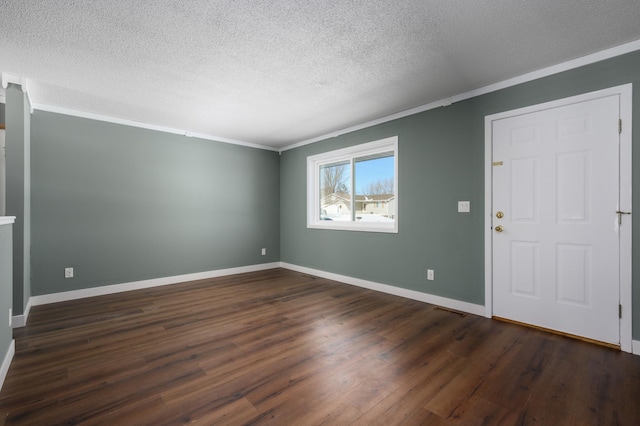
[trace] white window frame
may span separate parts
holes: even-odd
[[[328,152],[307,157],[307,228],[388,233],[398,233],[398,140],[398,136],[388,138]],[[394,152],[394,181],[395,213],[394,222],[368,222],[328,221],[320,219],[320,168],[324,165],[341,161],[348,161],[353,165],[353,159],[390,151]],[[355,188],[352,187],[352,209],[355,209]]]

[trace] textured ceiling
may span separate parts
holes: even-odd
[[[4,0],[0,6],[0,71],[28,79],[32,102],[202,133],[251,143],[280,147],[329,133],[622,44],[640,39],[640,1],[636,0],[351,0],[347,1],[291,0],[177,0],[68,0],[64,1]]]

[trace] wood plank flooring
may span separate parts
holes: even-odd
[[[16,354],[0,396],[0,424],[13,425],[175,425],[193,423],[201,425],[451,425],[640,425],[640,357],[516,325],[470,315],[458,315],[432,306],[282,269],[265,271],[41,306],[32,309],[27,327],[15,330]]]

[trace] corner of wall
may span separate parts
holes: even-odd
[[[7,128],[5,135],[6,141],[6,214],[16,217],[14,228],[13,257],[13,306],[14,312],[24,314],[25,304],[31,293],[30,271],[31,237],[30,219],[31,209],[30,203],[31,195],[30,168],[31,145],[30,129],[31,125],[30,116],[30,103],[26,86],[26,81],[16,80],[12,77],[3,74],[3,84],[7,82],[5,113]]]

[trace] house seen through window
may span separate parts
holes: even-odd
[[[339,229],[378,232],[397,232],[397,137],[382,140],[308,157],[308,227],[313,228]]]

